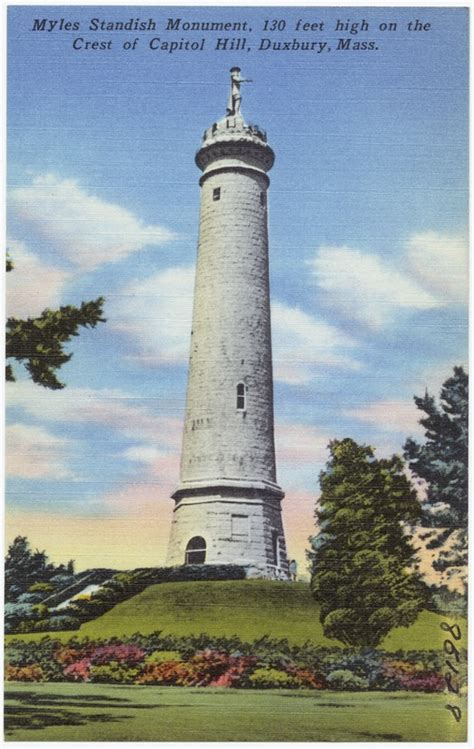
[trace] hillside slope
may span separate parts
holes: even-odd
[[[291,643],[301,644],[307,640],[323,646],[337,646],[342,643],[325,638],[319,620],[319,609],[311,597],[307,584],[253,580],[168,583],[150,586],[140,594],[119,604],[99,618],[84,624],[78,632],[51,633],[65,640],[78,635],[93,638],[107,638],[132,634],[138,631],[146,635],[156,630],[179,636],[204,633],[219,636],[237,635],[241,640],[250,641],[266,635],[275,638],[287,638]],[[439,625],[447,617],[424,611],[412,627],[395,630],[382,642],[382,647],[392,651],[399,649],[437,649],[442,647],[444,634]],[[44,638],[42,634],[20,635],[25,640]]]

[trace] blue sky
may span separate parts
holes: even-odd
[[[377,447],[380,454],[399,452],[408,434],[421,436],[411,396],[429,387],[435,394],[455,364],[467,361],[467,10],[458,8],[212,8],[77,6],[9,7],[8,132],[9,245],[16,269],[8,278],[8,312],[19,317],[38,314],[45,308],[105,295],[107,323],[73,340],[73,359],[60,372],[68,388],[52,393],[29,383],[17,365],[18,383],[7,386],[8,534],[24,533],[58,560],[75,556],[79,567],[109,563],[119,567],[162,563],[173,504],[168,498],[177,480],[185,390],[199,202],[198,171],[193,161],[203,130],[224,114],[230,66],[238,64],[253,83],[244,86],[243,116],[265,128],[276,155],[269,196],[270,246],[278,478],[287,495],[284,512],[290,556],[303,560],[328,439],[349,436]],[[238,53],[214,51],[215,32],[164,32],[169,17],[196,21],[247,20],[253,31],[245,34],[250,50]],[[331,53],[257,51],[260,38],[327,40]],[[90,18],[125,22],[130,18],[155,19],[157,32],[87,32]],[[151,51],[148,39],[199,39],[205,36],[207,48],[200,53]],[[80,32],[32,32],[35,17],[79,21]],[[378,51],[336,51],[338,37],[377,41]],[[334,33],[336,19],[367,20],[370,31],[356,35]],[[113,41],[108,51],[72,51],[73,38]],[[292,30],[298,18],[325,23],[325,31],[301,35]],[[266,18],[284,19],[286,31],[271,35],[261,29]],[[407,32],[406,25],[417,17],[431,24],[430,32]],[[123,51],[122,41],[140,37],[135,51]],[[377,31],[381,22],[397,22],[397,32]]]

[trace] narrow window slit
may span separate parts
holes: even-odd
[[[237,383],[237,401],[236,406],[238,411],[246,411],[246,402],[245,383]]]

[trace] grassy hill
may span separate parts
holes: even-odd
[[[250,641],[266,635],[276,638],[287,638],[291,643],[301,644],[307,640],[326,646],[336,646],[341,644],[324,636],[319,619],[319,610],[309,593],[308,584],[254,580],[217,582],[190,582],[168,583],[150,586],[141,593],[119,604],[99,618],[84,624],[78,632],[53,633],[64,641],[75,635],[102,638],[132,634],[138,631],[146,635],[156,630],[179,636],[204,633],[220,636],[237,635],[241,640]],[[447,617],[429,612],[422,612],[413,626],[392,631],[380,646],[391,651],[399,649],[438,649],[442,647],[444,634],[439,625]],[[40,640],[44,633],[20,635],[23,640]],[[12,634],[8,639],[20,637]]]

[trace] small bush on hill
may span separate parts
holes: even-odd
[[[36,665],[17,667],[9,665],[6,669],[5,674],[6,681],[33,682],[44,681],[44,675],[40,666]]]
[[[327,681],[329,688],[338,690],[349,691],[359,691],[368,689],[369,683],[367,679],[359,676],[353,672],[346,669],[340,669],[331,672],[327,677]]]
[[[147,665],[154,664],[158,664],[172,662],[178,662],[182,660],[181,654],[177,651],[155,651],[149,655],[145,658],[145,662]]]
[[[55,587],[52,583],[44,582],[35,582],[28,588],[28,592],[33,593],[42,593],[46,594],[50,592],[54,591]]]
[[[91,666],[89,670],[89,678],[91,682],[115,684],[130,684],[134,683],[139,673],[139,668],[130,668],[116,661],[113,661],[106,665],[101,665]]]
[[[299,681],[293,676],[284,671],[268,667],[258,668],[250,675],[249,680],[254,687],[264,689],[287,688],[298,688],[300,685]]]

